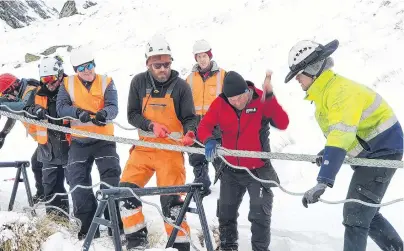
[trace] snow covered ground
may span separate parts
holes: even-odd
[[[282,82],[288,71],[287,58],[289,50],[299,39],[313,39],[324,44],[338,38],[341,46],[333,56],[336,63],[335,70],[341,74],[375,88],[395,110],[399,119],[404,122],[404,113],[402,97],[404,90],[404,76],[402,60],[404,53],[404,1],[305,0],[278,0],[186,1],[149,0],[145,1],[99,1],[97,5],[81,12],[85,14],[59,20],[45,20],[24,28],[3,33],[0,28],[0,72],[11,72],[21,77],[37,77],[37,62],[27,64],[23,61],[25,53],[39,53],[53,45],[92,45],[96,52],[97,72],[111,75],[117,85],[121,109],[116,121],[127,126],[126,109],[128,86],[133,75],[145,70],[144,51],[145,42],[156,32],[165,34],[172,47],[174,60],[173,67],[184,77],[189,73],[195,61],[192,54],[192,46],[195,40],[205,38],[212,44],[214,58],[223,69],[237,71],[260,86],[265,76],[265,70],[269,68],[274,71],[273,82],[277,97],[289,114],[291,121],[289,129],[283,133],[271,128],[271,144],[274,152],[315,154],[323,147],[324,139],[313,117],[314,106],[303,100],[305,94],[294,80],[286,85]],[[274,189],[275,195],[272,222],[272,235],[271,250],[326,251],[343,250],[342,205],[329,205],[318,203],[306,209],[301,205],[301,198],[285,194],[278,189]],[[290,190],[302,193],[313,186],[319,168],[311,163],[275,160],[273,163],[281,179],[281,184]],[[25,135],[23,126],[19,123],[6,140],[5,146],[0,151],[1,161],[29,160],[36,144]],[[344,166],[337,177],[335,188],[327,190],[323,198],[329,200],[340,200],[345,198],[352,171],[349,166]],[[250,250],[250,224],[247,219],[249,202],[247,194],[239,211],[240,250]],[[62,233],[52,236],[44,246],[44,250],[80,250],[82,243]],[[404,203],[398,203],[381,209],[382,213],[390,220],[404,238]],[[2,210],[6,210],[13,182],[3,180],[14,176],[14,169],[2,169],[0,184],[0,204]],[[385,197],[384,202],[404,196],[403,188],[404,170],[398,170]],[[163,238],[164,231],[162,221],[154,207],[146,206],[146,217],[155,236]],[[204,202],[209,225],[217,225],[215,213],[220,182],[213,186],[213,193]],[[197,235],[201,228],[197,216],[190,214],[188,218],[192,229],[192,237],[200,250]],[[107,236],[95,242],[94,250],[101,251],[113,250],[113,245]],[[122,169],[127,159],[130,146],[120,144],[118,148]],[[16,211],[27,205],[22,185],[17,196]],[[73,73],[67,50],[61,49],[57,52],[65,58],[65,68],[68,74]],[[136,134],[117,129],[117,136],[136,138]],[[192,169],[187,165],[187,182],[193,181]],[[374,251],[379,249],[370,239],[368,250]],[[98,182],[98,173],[95,167],[93,171],[93,182]],[[145,199],[158,203],[158,197],[145,197]],[[33,175],[29,170],[30,180],[33,188]],[[154,186],[156,180],[152,179],[148,186]],[[61,1],[55,0],[53,4],[59,6]],[[13,68],[21,62],[21,68]],[[164,247],[163,240],[158,247]],[[8,216],[0,213],[0,218]]]

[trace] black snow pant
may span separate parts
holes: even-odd
[[[268,251],[271,235],[270,230],[271,216],[273,200],[273,193],[271,190],[272,185],[266,183],[262,183],[255,180],[245,171],[232,169],[226,165],[223,170],[220,180],[220,196],[218,200],[217,215],[219,222],[220,244],[220,250],[238,250],[238,233],[237,226],[238,210],[246,191],[248,191],[250,199],[250,207],[248,219],[251,223],[251,233],[252,231],[251,242],[253,251]],[[255,176],[261,179],[278,181],[277,178],[273,179],[275,173],[270,163],[252,171]]]
[[[368,236],[379,246],[381,250],[388,251],[404,251],[403,241],[397,232],[387,219],[379,212],[380,208],[370,207],[357,203],[345,203],[343,211],[343,223],[345,227],[344,244],[344,251],[366,251]],[[381,202],[393,176],[397,169],[385,168],[353,166],[354,172],[348,191],[347,199],[357,199],[371,203],[381,203]],[[378,159],[401,160],[403,156],[403,153],[379,157]]]
[[[31,165],[32,171],[34,175],[36,191],[36,194],[41,196],[44,195],[44,187],[42,183],[43,179],[42,170],[43,166],[42,162],[38,161],[37,158],[38,146],[31,157]]]
[[[117,187],[119,183],[121,173],[121,169],[119,161],[119,157],[116,151],[116,143],[107,141],[99,140],[87,144],[83,144],[74,140],[73,140],[69,150],[68,163],[66,168],[67,179],[71,190],[78,185],[91,186],[92,184],[91,172],[94,161],[97,165],[101,181],[113,186]],[[94,216],[97,206],[97,202],[92,189],[77,188],[72,194],[73,208],[74,215],[81,221],[82,225],[78,235],[79,239],[84,238],[88,231]],[[109,220],[109,210],[105,209],[104,218]],[[120,228],[122,229],[121,217],[118,215]],[[102,189],[107,187],[104,185],[100,185],[101,190]],[[99,231],[97,228],[96,236],[99,236]],[[117,203],[117,212],[119,214],[118,201]]]
[[[44,163],[42,172],[43,178],[42,185],[43,183],[44,191],[45,201],[49,200],[57,193],[66,193],[66,190],[64,186],[65,174],[65,170],[62,165],[55,165]],[[69,213],[69,200],[67,195],[57,195],[52,201],[46,204],[48,206],[53,206],[58,207],[63,210],[67,213]],[[49,214],[55,214],[63,217],[67,217],[57,209],[47,208],[46,211]]]
[[[206,159],[204,154],[200,154],[190,153],[189,156],[189,164],[193,167],[194,179],[193,183],[202,183],[204,186],[204,192],[201,194],[204,196],[210,194],[210,190],[211,182],[209,175],[209,163]],[[219,127],[215,127],[213,132],[213,136],[217,140],[220,145],[221,143],[221,133]],[[216,171],[218,169],[221,163],[221,159],[217,157],[213,163],[212,163]],[[201,147],[199,144],[195,143],[192,147]],[[199,122],[202,118],[199,114],[198,118]]]

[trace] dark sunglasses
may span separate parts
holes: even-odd
[[[170,68],[171,64],[171,62],[167,62],[165,63],[153,63],[152,65],[154,69],[161,69],[159,68],[163,67],[167,69]]]
[[[78,66],[77,69],[77,71],[82,72],[86,71],[84,70],[86,69],[91,70],[95,67],[94,63],[89,63],[87,64]]]

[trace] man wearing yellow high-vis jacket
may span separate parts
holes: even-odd
[[[366,86],[359,84],[332,71],[333,59],[329,56],[338,48],[338,41],[334,40],[324,46],[313,41],[303,40],[291,48],[289,55],[289,65],[290,71],[284,82],[288,82],[295,76],[301,87],[307,94],[306,99],[313,102],[316,107],[315,117],[322,131],[327,139],[324,149],[321,153],[322,157],[318,162],[321,167],[317,179],[318,184],[306,192],[302,201],[305,207],[312,203],[316,203],[327,187],[333,187],[336,176],[346,156],[374,159],[401,160],[403,156],[403,130],[391,107],[380,95]],[[344,246],[344,251],[366,251],[367,238],[369,235],[382,250],[403,250],[403,241],[388,220],[384,218],[376,207],[370,207],[357,203],[345,203],[343,211],[343,223],[345,227]],[[396,169],[391,168],[352,166],[354,171],[348,191],[347,199],[356,199],[370,203],[381,203],[382,200]]]

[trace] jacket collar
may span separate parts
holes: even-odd
[[[328,84],[336,77],[336,72],[335,74],[332,70],[328,70],[324,72],[313,82],[313,83],[307,91],[307,96],[306,94],[305,100],[313,101],[317,100],[322,97],[322,95]]]
[[[214,60],[211,60],[211,62],[212,66],[210,71],[212,72],[216,72],[219,71],[219,68],[217,64]],[[199,72],[200,70],[200,68],[198,64],[195,64],[192,69],[192,72]]]

